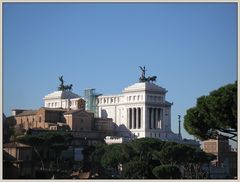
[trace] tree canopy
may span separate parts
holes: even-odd
[[[219,135],[232,140],[237,141],[236,137],[237,135],[237,81],[233,84],[229,84],[219,88],[219,89],[213,91],[208,95],[199,97],[197,100],[196,106],[191,108],[187,110],[187,113],[184,118],[184,127],[188,133],[193,135],[201,140],[212,139],[216,139]]]
[[[186,145],[173,142],[162,141],[158,139],[150,138],[140,138],[125,144],[119,144],[105,145],[97,146],[93,151],[90,158],[92,159],[92,166],[100,165],[103,169],[107,170],[110,168],[115,171],[115,174],[117,174],[118,178],[131,179],[135,179],[176,178],[189,178],[184,174],[189,174],[190,177],[195,176],[196,178],[200,178],[201,168],[199,168],[203,163],[207,163],[214,159],[213,156],[208,155],[200,149],[196,148]],[[179,172],[180,168],[186,171],[182,176]],[[169,174],[164,175],[166,170]]]
[[[180,170],[177,166],[167,165],[160,165],[162,166],[158,166],[153,169],[153,173],[157,178],[162,179],[177,179],[181,178],[181,174]]]
[[[17,137],[16,141],[32,146],[35,152],[40,160],[42,165],[42,169],[44,169],[44,160],[42,155],[40,154],[44,152],[42,151],[48,151],[48,153],[50,149],[55,152],[57,166],[58,166],[58,162],[60,155],[62,151],[67,149],[73,138],[73,136],[69,133],[65,132],[51,131],[52,132],[41,133],[37,135],[32,135],[31,132],[25,135]]]

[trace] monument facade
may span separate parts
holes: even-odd
[[[99,117],[104,118],[112,118],[114,123],[118,126],[117,128],[119,136],[135,138],[149,137],[162,139],[163,140],[178,140],[179,136],[171,131],[171,108],[172,104],[166,100],[166,96],[167,90],[155,84],[154,81],[156,81],[156,76],[149,77],[145,77],[146,71],[145,65],[144,67],[140,67],[142,71],[141,77],[139,78],[139,82],[132,85],[123,89],[122,93],[117,95],[102,95],[97,97],[97,105]]]

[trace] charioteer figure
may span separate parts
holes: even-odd
[[[59,77],[58,77],[60,82],[61,82],[58,88],[59,91],[71,91],[73,86],[72,84],[68,85],[64,85],[64,83],[63,76]]]
[[[138,67],[141,69],[142,73],[141,77],[139,78],[139,82],[148,82],[152,81],[152,82],[156,81],[157,76],[151,76],[150,78],[150,76],[147,78],[146,79],[145,72],[146,74],[146,70],[145,66],[141,67],[141,66]]]

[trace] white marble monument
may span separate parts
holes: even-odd
[[[171,131],[171,109],[172,103],[165,100],[165,96],[167,92],[167,90],[153,83],[156,79],[156,76],[145,78],[145,67],[141,68],[143,72],[139,80],[139,83],[136,83],[122,90],[122,94],[116,95],[106,95],[98,96],[97,101],[97,105],[98,109],[99,117],[106,118],[112,118],[114,123],[117,125],[119,136],[135,138],[149,137],[175,141],[179,139],[179,136]]]

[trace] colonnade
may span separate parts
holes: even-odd
[[[143,108],[141,107],[135,107],[133,108],[128,108],[127,111],[128,125],[128,129],[138,129],[142,128],[142,124],[143,116],[142,117],[143,111],[142,112]]]
[[[159,108],[149,108],[147,109],[148,121],[149,121],[148,124],[148,128],[151,129],[157,129],[162,128],[162,123],[161,123],[163,115],[163,110]]]

